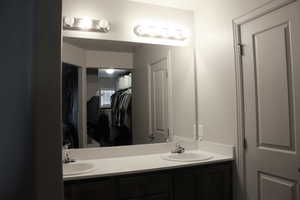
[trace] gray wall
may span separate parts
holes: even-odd
[[[33,46],[32,42],[33,26],[33,1],[1,0],[0,5],[0,23],[2,27],[0,34],[0,61],[1,71],[0,76],[1,98],[0,119],[1,123],[0,158],[1,156],[0,167],[0,199],[6,200],[19,199],[32,199],[33,179],[33,144],[31,106],[32,97],[31,94],[31,86],[32,56]]]
[[[82,67],[86,67],[86,52],[85,50],[75,46],[69,44],[64,42],[62,45],[62,58],[63,62],[71,64]]]
[[[117,79],[115,78],[101,78],[99,81],[99,88],[103,88],[108,89],[106,88],[111,89],[116,89],[116,85]]]
[[[34,41],[34,51],[33,88],[33,111],[34,155],[34,199],[41,200],[58,200],[62,199],[63,195],[61,151],[62,139],[61,135],[62,131],[61,126],[61,0],[44,0],[42,1],[36,1],[35,7],[36,9],[34,17],[35,26]]]
[[[194,55],[193,48],[187,47],[172,47],[171,50],[171,68],[172,72],[171,76],[172,80],[172,111],[173,109],[172,117],[172,121],[173,131],[174,135],[182,138],[189,139],[194,139],[194,127],[196,123],[196,114],[195,91],[195,74]]]
[[[87,83],[87,101],[89,101],[92,97],[96,95],[97,90],[99,89],[98,84],[98,74],[97,70],[87,70],[87,77],[86,75]]]
[[[235,144],[237,122],[236,119],[236,88],[235,71],[234,56],[233,37],[232,20],[270,1],[268,0],[253,0],[249,1],[243,0],[228,0],[224,1],[216,0],[210,0],[206,1],[197,1],[198,5],[195,15],[195,20],[197,40],[196,44],[197,52],[197,58],[198,102],[199,123],[204,125],[204,138],[211,141],[228,144]]]
[[[38,1],[32,0],[22,1],[16,0],[0,0],[0,23],[3,29],[0,33],[0,65],[2,70],[0,74],[1,96],[1,127],[0,154],[1,158],[0,165],[0,199],[7,200],[23,199],[60,200],[62,196],[61,146],[60,115],[60,44],[61,1],[49,0]]]

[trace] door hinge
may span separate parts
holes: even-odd
[[[166,71],[166,78],[168,78],[168,71]]]
[[[243,143],[244,149],[247,149],[248,145],[247,140],[248,139],[244,138]]]
[[[240,43],[237,45],[239,55],[242,56],[244,56],[245,51],[244,53],[244,46],[246,46]]]

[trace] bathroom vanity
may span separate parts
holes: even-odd
[[[65,200],[98,200],[102,199],[109,200],[198,200],[232,200],[232,166],[233,158],[229,151],[225,152],[224,148],[214,149],[225,154],[210,151],[210,149],[201,149],[188,150],[186,154],[201,154],[210,156],[210,159],[200,161],[180,162],[181,161],[174,162],[163,158],[171,153],[157,153],[142,155],[133,155],[98,158],[91,156],[96,155],[96,150],[86,150],[86,153],[81,150],[77,150],[72,156],[84,157],[88,155],[92,157],[88,159],[78,161],[79,164],[89,164],[94,166],[94,170],[89,171],[81,174],[64,176],[65,194]]]
[[[98,200],[102,199],[109,200],[181,200],[232,200],[232,161],[215,164],[211,164],[180,168],[169,170],[164,170],[146,173],[136,173],[128,175],[112,176],[101,178],[95,178],[82,180],[68,181],[65,182],[65,200],[79,200],[83,199],[88,200]]]

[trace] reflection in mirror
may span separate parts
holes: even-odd
[[[193,49],[188,47],[176,47],[148,44],[75,38],[65,38],[63,44],[63,65],[62,96],[64,144],[68,144],[72,148],[104,147],[143,144],[166,142],[177,137],[190,140],[194,139],[196,133],[195,94],[195,73]]]
[[[129,145],[133,144],[132,131],[132,74],[131,70],[123,69],[100,69],[88,68],[87,72],[87,136],[88,134],[87,143],[88,147],[111,146]]]
[[[79,132],[78,130],[79,124],[78,118],[79,102],[79,97],[78,88],[79,82],[78,78],[79,72],[79,66],[75,65],[64,63],[62,65],[62,108],[63,130],[63,139],[64,145],[69,145],[73,148],[79,148],[79,140],[78,136]]]

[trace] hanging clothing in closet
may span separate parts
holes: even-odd
[[[131,128],[132,108],[131,104],[132,100],[132,93],[131,89],[122,89],[124,90],[117,91],[111,98],[111,118],[112,126],[115,127],[119,128],[120,132],[120,133],[115,142],[119,144],[120,145],[128,145],[132,143],[132,133]]]
[[[130,129],[131,129],[131,108],[132,94],[131,89],[124,89],[126,90],[121,90],[116,92],[111,98],[112,111],[112,125],[115,126],[121,127],[124,126]]]

